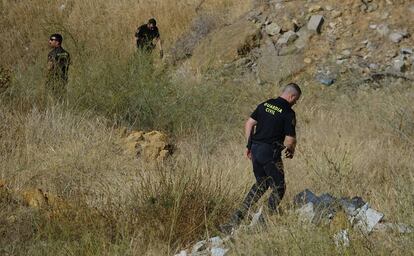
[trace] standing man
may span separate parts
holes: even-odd
[[[149,23],[139,26],[135,34],[137,47],[137,48],[145,51],[152,52],[153,49],[158,45],[160,53],[160,58],[164,57],[163,56],[162,44],[161,41],[159,31],[156,25],[156,21],[153,17],[147,22]]]
[[[68,71],[70,63],[70,55],[67,51],[63,49],[62,44],[63,39],[62,35],[58,34],[52,34],[49,39],[49,45],[52,49],[48,55],[48,62],[47,66],[48,72],[46,87],[52,94],[56,99],[60,99],[65,96],[66,91],[66,87],[68,79]]]
[[[221,226],[222,231],[226,233],[231,233],[233,229],[238,225],[245,216],[252,205],[258,201],[269,188],[272,190],[268,203],[269,209],[271,213],[277,212],[277,208],[285,193],[285,182],[282,158],[280,153],[285,149],[285,156],[290,159],[294,157],[296,142],[296,133],[295,129],[296,123],[295,113],[291,107],[297,102],[301,95],[301,89],[296,83],[289,83],[283,90],[279,98],[274,99],[270,99],[258,105],[245,124],[245,134],[248,141],[246,152],[246,156],[252,160],[254,174],[256,179],[256,183],[252,187],[246,196],[241,206],[232,216],[229,223]]]

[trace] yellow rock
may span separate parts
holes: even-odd
[[[144,139],[151,142],[166,142],[167,138],[168,137],[164,134],[158,131],[150,131],[152,132],[144,133],[143,135]]]
[[[47,205],[47,201],[45,196],[42,190],[40,189],[31,189],[22,192],[23,203],[28,206],[34,208],[41,208]]]
[[[323,10],[323,7],[319,5],[312,5],[309,9],[308,11],[311,13],[321,11]]]
[[[172,147],[168,140],[167,136],[161,132],[157,131],[152,131],[147,133],[140,131],[132,131],[124,140],[124,147],[126,148],[126,152],[148,161],[161,161],[167,158],[172,152]]]
[[[1,179],[0,180],[0,188],[2,188],[6,187],[6,181]]]
[[[132,142],[132,141],[136,142],[144,139],[143,134],[144,136],[144,132],[140,131],[135,131],[131,132],[127,137],[127,140]]]
[[[312,59],[310,58],[305,58],[304,61],[304,63],[308,64],[312,63]]]
[[[70,209],[70,204],[69,204],[59,197],[48,192],[44,192],[43,190],[38,188],[39,189],[29,189],[22,192],[21,196],[23,200],[23,204],[32,208],[38,209],[42,209],[47,210],[48,217],[51,218],[59,217],[66,209]]]

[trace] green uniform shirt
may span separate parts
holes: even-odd
[[[48,62],[51,62],[53,65],[51,70],[49,70],[49,78],[53,80],[61,80],[66,82],[68,79],[68,71],[70,63],[70,54],[65,50],[61,47],[57,47],[52,50],[48,55]]]

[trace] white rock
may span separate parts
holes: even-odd
[[[210,243],[212,247],[219,247],[223,245],[223,239],[222,241],[221,237],[217,236],[215,237],[213,237],[209,239],[209,243]]]
[[[310,38],[312,34],[312,33],[308,31],[306,27],[302,27],[296,34],[300,37],[296,40],[295,40],[294,44],[296,48],[301,49],[307,46]]]
[[[369,27],[371,29],[376,29],[377,27],[377,25],[375,24],[370,24]]]
[[[324,19],[322,15],[312,15],[307,25],[308,30],[311,31],[317,31],[315,32],[320,33],[320,30],[322,25],[324,21]]]
[[[334,235],[334,240],[337,247],[343,246],[344,247],[349,247],[350,243],[348,232],[348,230],[342,230],[340,231]]]
[[[272,24],[267,25],[265,29],[266,33],[271,36],[272,36],[276,35],[280,33],[281,28],[278,24],[274,23],[270,23]]]
[[[378,64],[372,63],[370,65],[369,63],[369,68],[374,70],[378,69],[379,65],[378,67]]]
[[[404,71],[406,67],[404,60],[400,59],[394,59],[393,62],[393,69],[396,71],[400,72],[404,72]]]
[[[389,38],[392,42],[396,43],[399,43],[403,38],[404,37],[401,33],[397,32],[393,32],[395,33],[391,33],[389,36]]]
[[[229,250],[230,249],[216,248],[212,248],[211,251],[211,256],[224,256]]]
[[[183,249],[180,253],[175,255],[176,256],[187,256],[188,255],[186,251],[184,250]]]
[[[263,207],[261,206],[257,213],[256,213],[253,215],[251,223],[250,222],[249,226],[252,227],[256,226],[259,222],[262,216]]]
[[[363,233],[368,234],[372,231],[375,226],[384,216],[385,215],[371,208],[369,208],[369,204],[368,203],[358,209],[358,212],[355,217],[354,217],[352,222],[355,222],[355,226],[359,228]]]
[[[206,240],[204,240],[197,242],[192,248],[192,252],[193,254],[204,250],[206,249],[206,244],[207,244]]]
[[[377,26],[376,30],[380,35],[385,36],[389,34],[389,29],[387,25],[385,24],[381,24]]]
[[[314,207],[313,203],[310,202],[308,203],[297,210],[297,211],[299,215],[300,219],[310,222],[312,221],[315,216]]]
[[[368,6],[367,11],[368,12],[372,12],[377,10],[378,8],[378,4],[374,3],[372,3]]]
[[[291,31],[287,31],[278,39],[277,44],[281,45],[286,44],[288,44],[294,41],[298,38],[298,36],[295,32]]]

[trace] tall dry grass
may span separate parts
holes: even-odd
[[[225,118],[220,122],[193,129],[176,139],[178,150],[173,158],[161,165],[149,165],[125,154],[109,119],[96,117],[93,112],[80,114],[58,105],[44,111],[18,112],[5,108],[1,111],[2,124],[1,131],[1,178],[6,179],[13,191],[36,186],[59,196],[72,205],[53,218],[47,209],[39,211],[22,206],[14,195],[2,197],[2,253],[13,255],[28,251],[32,255],[78,254],[87,255],[169,255],[203,237],[216,235],[218,224],[223,222],[237,206],[253,181],[250,164],[243,156],[244,140],[241,129],[244,119],[232,120],[231,115],[247,116],[256,103],[277,93],[274,88],[250,88],[252,97],[245,101],[246,105],[229,101],[219,109],[211,108],[205,110],[204,115],[221,115]],[[376,209],[384,213],[388,222],[412,224],[412,204],[414,197],[412,190],[413,122],[414,110],[409,103],[414,89],[396,83],[391,88],[343,90],[335,88],[325,89],[312,84],[304,84],[304,97],[297,106],[299,143],[296,158],[285,161],[285,166],[288,190],[282,205],[285,215],[270,217],[268,229],[260,232],[241,233],[234,243],[229,244],[232,255],[318,254],[410,254],[413,234],[403,235],[393,232],[367,236],[351,230],[351,247],[337,250],[332,240],[334,230],[301,223],[291,211],[291,200],[296,193],[308,187],[316,193],[328,192],[336,196],[361,196]],[[262,95],[256,95],[253,90],[259,91]],[[217,126],[213,133],[208,130]]]
[[[317,194],[328,192],[337,197],[346,197],[361,196],[374,208],[385,214],[385,220],[394,223],[403,223],[413,226],[413,211],[414,193],[411,188],[413,180],[412,164],[413,154],[413,108],[409,105],[414,93],[409,83],[398,81],[384,81],[379,89],[368,88],[350,78],[351,83],[345,83],[342,89],[315,88],[311,90],[306,89],[302,100],[296,108],[299,118],[299,142],[296,156],[293,161],[286,161],[285,170],[287,178],[287,193],[282,204],[286,209],[290,209],[293,196],[305,188],[309,188]],[[268,230],[262,232],[244,233],[235,241],[231,255],[365,255],[369,254],[378,255],[412,255],[413,234],[402,235],[397,232],[378,233],[367,236],[355,230],[350,229],[351,246],[347,248],[337,248],[333,242],[333,234],[339,230],[328,226],[319,227],[302,222],[288,210],[287,214],[270,218]]]
[[[80,58],[93,59],[104,54],[109,54],[113,56],[130,56],[135,49],[134,34],[137,27],[153,17],[157,19],[162,38],[167,49],[188,29],[193,19],[200,13],[208,13],[221,22],[230,22],[250,9],[252,1],[246,1],[242,3],[238,1],[210,0],[187,0],[175,1],[155,0],[133,1],[129,0],[115,1],[104,1],[92,0],[88,1],[70,0],[61,1],[57,0],[49,1],[36,0],[28,2],[23,1],[2,1],[0,5],[1,13],[0,22],[2,26],[0,34],[0,49],[2,53],[2,64],[12,65],[18,62],[27,67],[34,64],[36,59],[46,60],[48,36],[52,33],[61,33],[64,37],[64,45],[73,56],[74,64],[73,66],[76,70],[76,64],[80,62]]]
[[[245,120],[257,103],[278,94],[278,88],[241,84],[237,86],[216,80],[198,82],[190,79],[172,79],[169,74],[152,62],[152,56],[134,55],[133,32],[136,26],[154,15],[158,20],[167,49],[198,15],[194,9],[202,2],[188,1],[173,2],[157,0],[132,2],[66,1],[64,11],[57,9],[64,2],[52,1],[0,1],[2,30],[0,44],[3,54],[1,64],[12,69],[10,87],[0,96],[0,179],[6,180],[7,188],[0,187],[0,255],[171,255],[196,240],[218,234],[217,228],[239,204],[253,180],[249,161],[243,157],[245,143],[242,128]],[[288,193],[282,203],[285,215],[269,217],[269,229],[261,232],[242,233],[236,241],[230,244],[233,255],[323,254],[382,255],[412,253],[413,236],[394,233],[379,234],[366,237],[351,230],[351,247],[341,250],[335,248],[329,228],[302,224],[290,210],[293,196],[307,187],[317,193],[328,192],[336,196],[361,196],[375,208],[383,212],[389,221],[413,224],[413,153],[414,109],[411,103],[414,91],[409,83],[391,80],[374,89],[351,79],[332,88],[319,87],[311,82],[312,78],[302,77],[303,98],[297,106],[299,144],[295,158],[285,162]],[[178,149],[173,157],[161,165],[151,165],[126,154],[113,128],[120,124],[141,129],[161,129],[173,136]],[[48,102],[43,99],[44,68],[48,34],[61,31],[65,38],[64,45],[73,55],[67,99],[62,105]],[[64,209],[35,209],[23,206],[18,193],[29,188],[39,188],[63,199],[65,203]],[[250,2],[207,0],[199,8],[199,12],[209,13],[229,22],[249,9]]]

